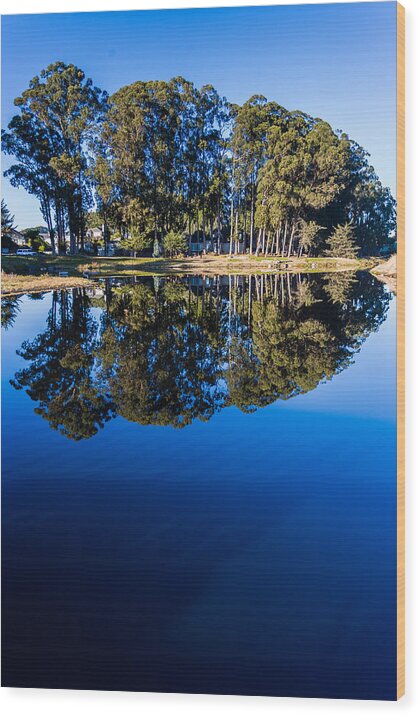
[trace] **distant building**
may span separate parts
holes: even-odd
[[[93,228],[89,228],[86,232],[86,244],[87,242],[94,243],[101,243],[103,238],[103,232],[101,228],[97,227]]]
[[[49,230],[45,227],[37,227],[39,232],[40,237],[43,242],[49,244],[51,241],[50,234]]]
[[[2,237],[2,248],[7,248],[11,251],[24,246],[27,246],[27,240],[24,234],[14,228],[10,228],[3,232]]]
[[[97,254],[99,256],[114,256],[119,247],[117,241],[108,241],[107,246],[107,252],[105,255],[105,250],[103,234],[103,229],[98,227],[90,228],[86,231],[85,250],[93,254]]]

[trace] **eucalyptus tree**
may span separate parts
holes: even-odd
[[[230,234],[230,251],[238,252],[241,238],[243,251],[286,256],[307,254],[320,255],[325,251],[327,237],[337,225],[352,221],[359,254],[377,253],[395,242],[395,203],[388,188],[383,187],[369,161],[368,153],[341,131],[334,131],[327,122],[299,111],[291,111],[256,94],[241,106],[231,104],[210,85],[198,88],[181,76],[167,81],[137,81],[116,91],[109,100],[76,66],[57,61],[45,69],[14,102],[19,109],[3,135],[4,150],[17,160],[5,173],[14,185],[23,187],[39,199],[41,210],[49,229],[53,250],[64,249],[65,233],[69,230],[71,251],[83,250],[87,212],[96,209],[104,228],[105,248],[111,233],[119,234],[131,249],[153,243],[155,255],[162,253],[164,237],[170,232],[187,234],[190,248],[193,238],[220,251],[222,238]],[[324,229],[311,233],[316,224]]]
[[[107,164],[109,177],[119,209],[119,220],[124,233],[128,234],[134,230],[131,207],[135,206],[137,216],[147,217],[148,224],[150,214],[152,238],[158,240],[166,226],[167,218],[173,211],[173,204],[165,201],[170,186],[175,182],[173,170],[175,144],[173,138],[179,115],[174,104],[174,94],[165,82],[142,82],[138,81],[117,91],[110,99],[110,106],[103,125],[101,143],[108,148]]]
[[[113,232],[119,228],[118,221],[118,215],[117,198],[112,166],[109,156],[108,148],[101,142],[100,136],[96,136],[92,144],[93,158],[91,162],[89,171],[94,189],[94,197],[96,208],[96,212],[89,212],[90,215],[94,214],[96,218],[96,226],[102,225],[102,231],[105,256],[108,255],[108,246],[111,234]]]
[[[214,228],[216,232],[216,245],[219,251],[222,235],[222,225],[224,220],[228,188],[228,147],[232,114],[232,108],[224,97],[221,97],[211,85],[204,85],[200,90],[189,83],[189,94],[183,108],[186,130],[183,134],[184,150],[179,157],[185,170],[185,201],[186,223],[185,228],[190,238],[193,233],[202,241],[205,249],[207,239],[213,240]]]
[[[227,204],[226,200],[229,189],[229,144],[233,114],[233,106],[227,102],[226,98],[220,96],[212,86],[205,86],[200,91],[200,100],[199,105],[204,114],[202,118],[202,133],[200,139],[200,147],[201,159],[199,163],[201,176],[199,182],[201,189],[203,232],[204,243],[206,238],[206,217],[211,240],[213,241],[214,226],[216,225],[216,245],[219,252],[222,236],[222,223],[226,214]]]
[[[258,218],[263,237],[263,249],[271,239],[270,249],[289,257],[298,247],[297,239],[299,222],[315,220],[321,210],[327,211],[345,188],[346,148],[327,123],[313,118],[300,112],[292,112],[271,127],[268,133],[267,160],[260,170],[258,192]]]
[[[308,256],[312,253],[315,255],[319,254],[318,247],[321,235],[325,228],[321,226],[314,221],[307,221],[304,219],[299,219],[297,234],[298,235],[299,251],[299,257],[305,252]]]
[[[235,158],[234,189],[239,198],[236,208],[236,212],[240,212],[240,204],[242,204],[242,226],[244,239],[243,246],[244,253],[246,252],[247,216],[249,212],[249,249],[252,254],[254,243],[256,198],[257,194],[257,184],[260,170],[264,164],[267,157],[267,134],[270,126],[284,114],[285,110],[274,102],[268,102],[263,95],[254,95],[240,107],[236,108],[231,141],[232,152]]]
[[[2,131],[2,148],[5,153],[13,156],[16,161],[3,174],[10,179],[12,186],[24,188],[29,193],[37,197],[40,203],[40,209],[48,228],[53,254],[64,244],[65,236],[64,205],[64,184],[51,167],[50,161],[57,149],[57,144],[54,137],[45,128],[34,114],[25,109],[21,115],[14,115],[8,126],[8,131]],[[58,247],[55,239],[57,235],[58,241]]]
[[[85,77],[84,72],[74,65],[57,62],[50,65],[31,80],[28,88],[15,100],[15,104],[20,110],[20,115],[15,116],[9,124],[6,142],[6,151],[18,157],[18,165],[7,172],[17,185],[21,185],[40,199],[42,211],[52,233],[50,214],[52,201],[56,198],[56,224],[67,224],[70,234],[70,251],[74,254],[79,247],[83,250],[84,232],[84,213],[91,203],[91,192],[87,175],[88,147],[92,132],[96,129],[99,115],[104,111],[106,104],[106,94],[94,86],[91,79]]]

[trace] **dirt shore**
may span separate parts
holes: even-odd
[[[386,284],[391,291],[395,294],[397,293],[397,269],[396,256],[394,253],[388,260],[377,265],[371,269],[371,273],[379,280]]]
[[[34,293],[57,289],[61,289],[91,286],[93,282],[87,279],[73,276],[66,277],[44,276],[30,276],[2,273],[1,282],[1,296],[7,296],[18,295],[24,293]]]
[[[351,271],[371,268],[375,262],[371,260],[332,258],[292,258],[288,259],[273,257],[252,257],[244,255],[232,256],[216,256],[208,255],[208,256],[167,259],[147,263],[142,268],[144,272],[181,274],[185,273],[214,275],[215,274],[233,274],[237,273],[248,274],[289,272],[296,273],[300,272],[311,273],[337,271]]]
[[[152,259],[148,258],[103,257],[61,256],[40,255],[35,257],[26,257],[6,256],[2,257],[2,295],[40,292],[60,288],[68,288],[92,285],[96,278],[108,276],[159,275],[171,274],[178,275],[189,274],[204,275],[231,274],[300,273],[314,273],[371,270],[380,280],[384,280],[382,268],[385,264],[378,264],[376,258],[358,259],[350,259],[330,257],[314,258],[300,258],[258,257],[246,255],[228,256],[207,255],[203,256]],[[49,275],[60,271],[68,271],[69,277]]]

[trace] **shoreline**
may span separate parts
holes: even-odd
[[[31,276],[8,274],[3,273],[1,283],[1,294],[2,298],[22,295],[23,294],[40,293],[58,289],[68,289],[82,287],[89,287],[93,285],[93,282],[87,279],[73,276],[64,277],[44,276]]]
[[[238,274],[249,275],[299,273],[323,273],[365,270],[370,271],[380,280],[382,271],[374,271],[383,264],[383,259],[375,258],[360,259],[330,258],[294,258],[235,256],[218,256],[212,255],[176,258],[157,258],[93,257],[88,261],[82,256],[52,256],[20,257],[7,255],[2,257],[2,277],[1,296],[9,296],[46,291],[50,290],[92,286],[97,278],[103,278],[108,276],[161,275],[204,275],[213,276],[218,274],[233,275]],[[65,277],[47,274],[46,271],[68,271],[69,275]],[[43,272],[39,276],[34,272]]]

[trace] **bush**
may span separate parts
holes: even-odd
[[[174,256],[183,253],[187,252],[187,241],[186,237],[182,234],[174,231],[170,231],[163,239],[163,247],[164,251],[167,256]]]

